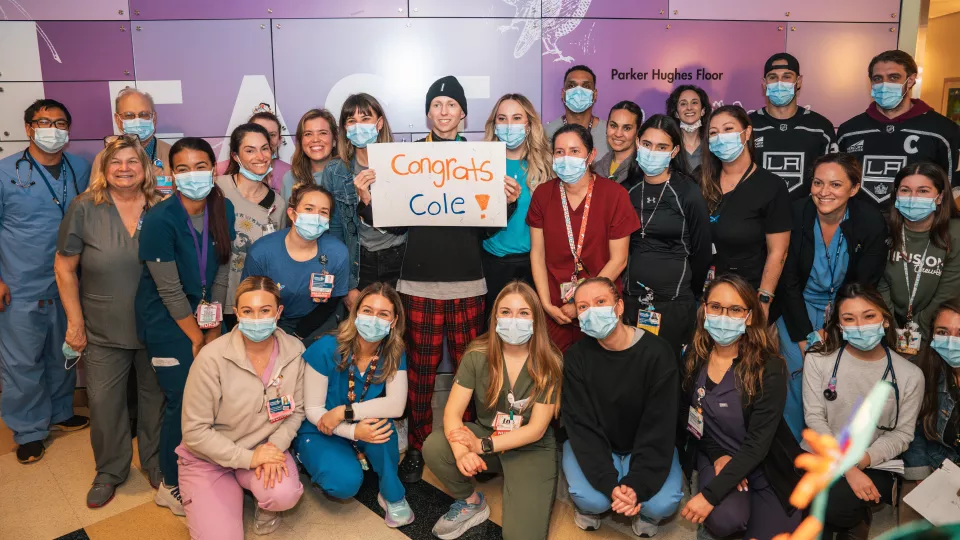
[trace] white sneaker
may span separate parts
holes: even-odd
[[[656,535],[659,531],[659,527],[658,523],[649,521],[645,519],[639,514],[632,519],[632,531],[638,536],[644,538],[650,538]]]
[[[594,531],[600,529],[600,518],[594,515],[583,514],[574,506],[574,522],[579,528],[585,531]]]
[[[178,486],[167,486],[161,481],[160,486],[157,491],[154,498],[154,502],[159,506],[168,508],[174,515],[181,516],[185,516],[185,512],[183,506]]]
[[[254,532],[258,535],[267,535],[276,531],[279,526],[281,519],[281,513],[265,510],[257,506],[255,510],[254,527]]]

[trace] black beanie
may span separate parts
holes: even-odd
[[[786,69],[794,72],[798,77],[800,74],[800,68],[798,60],[792,55],[788,53],[783,52],[772,55],[766,62],[764,68],[764,78],[771,70],[782,69]],[[782,64],[774,66],[774,62],[778,61],[785,61],[785,64]]]
[[[429,113],[431,102],[438,97],[448,97],[453,99],[459,104],[465,115],[467,114],[467,102],[463,88],[458,80],[453,75],[440,78],[431,85],[426,95],[425,114]]]

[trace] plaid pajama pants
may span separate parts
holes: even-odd
[[[458,365],[468,343],[478,336],[484,324],[484,296],[451,300],[437,300],[401,294],[407,320],[406,338],[407,344],[408,408],[410,421],[409,432],[409,443],[412,448],[421,449],[424,441],[431,432],[433,419],[432,403],[437,369],[443,357],[443,337],[446,336],[449,354]],[[465,421],[471,420],[469,410],[465,415]]]

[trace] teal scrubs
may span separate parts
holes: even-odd
[[[527,215],[532,196],[531,190],[527,184],[527,162],[523,160],[508,160],[506,162],[506,174],[517,181],[521,188],[521,192],[518,198],[516,211],[511,215],[506,228],[498,232],[483,242],[483,248],[489,253],[497,257],[503,257],[516,254],[526,254],[530,252],[530,229],[526,222]]]
[[[178,486],[178,469],[175,451],[181,440],[181,403],[186,379],[193,360],[192,343],[179,327],[163,303],[149,269],[144,265],[135,301],[135,308],[138,336],[145,345],[166,400],[163,424],[161,430],[159,459],[166,486]],[[149,210],[144,218],[139,239],[139,258],[146,262],[175,262],[183,290],[194,313],[200,303],[202,290],[199,259],[194,238],[202,243],[203,234],[193,230],[189,217],[176,195],[159,203]],[[210,302],[214,281],[219,267],[213,235],[209,235],[207,249],[208,253],[204,272],[206,279],[206,300]],[[235,213],[232,203],[225,199],[225,211],[231,243],[235,237]]]
[[[59,226],[71,201],[88,187],[91,165],[82,158],[64,152],[57,179],[42,166],[33,162],[28,152],[19,152],[0,160],[0,277],[10,290],[11,302],[0,313],[0,409],[4,423],[12,430],[17,444],[43,440],[49,435],[49,425],[67,420],[73,416],[73,395],[76,379],[76,369],[65,369],[65,359],[62,351],[66,330],[66,320],[54,276],[54,258]]]

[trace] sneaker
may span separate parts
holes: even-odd
[[[75,415],[65,421],[53,424],[50,429],[59,431],[68,432],[76,431],[88,427],[90,422],[88,417],[77,415]]]
[[[594,531],[600,529],[600,519],[597,515],[584,514],[580,513],[578,509],[574,506],[574,522],[581,530],[588,531]]]
[[[380,506],[385,512],[385,521],[388,527],[395,528],[401,527],[409,524],[413,522],[415,517],[413,512],[405,498],[396,503],[389,503],[378,492],[378,502]]]
[[[101,483],[94,483],[88,492],[87,497],[87,506],[90,508],[99,508],[104,506],[113,499],[117,486],[113,484]]]
[[[642,538],[650,538],[656,535],[659,530],[659,526],[657,522],[651,521],[639,514],[632,519],[632,529],[634,534]]]
[[[421,480],[424,466],[424,461],[421,451],[414,448],[409,448],[404,458],[399,465],[398,472],[400,480],[405,483],[415,483]]]
[[[462,499],[455,500],[445,515],[441,517],[432,529],[433,535],[443,540],[449,540],[458,538],[471,528],[480,524],[487,520],[490,515],[490,510],[482,493],[478,493],[481,502],[475,504],[471,504]]]
[[[19,445],[16,452],[17,460],[22,464],[29,464],[40,460],[43,456],[45,452],[43,441],[33,441]]]
[[[154,502],[159,506],[169,508],[174,515],[181,516],[185,516],[185,512],[182,503],[182,501],[178,486],[167,486],[161,481],[160,485],[154,497]]]
[[[156,490],[159,489],[160,485],[162,482],[163,476],[161,471],[159,467],[148,470],[148,480],[152,488]]]
[[[258,535],[267,535],[276,531],[279,526],[281,519],[281,514],[278,512],[268,511],[257,506],[255,510],[254,525],[254,532]]]

